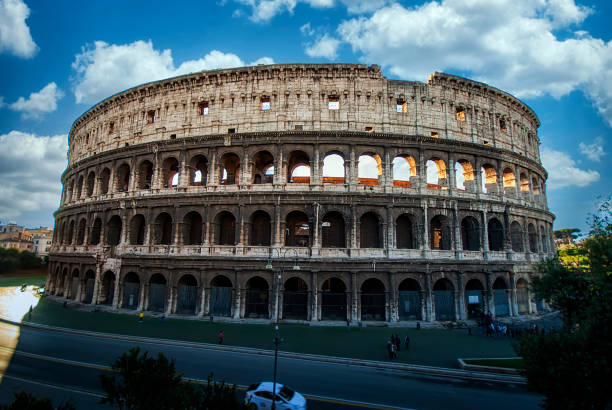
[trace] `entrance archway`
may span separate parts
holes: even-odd
[[[99,304],[104,304],[109,305],[113,303],[114,296],[115,282],[115,276],[112,271],[108,271],[104,273],[101,285],[100,293]]]
[[[365,281],[361,287],[361,320],[368,320],[385,321],[385,306],[386,298],[384,284],[378,279],[373,278]]]
[[[343,281],[338,278],[329,278],[323,283],[321,297],[321,320],[347,320],[347,298],[346,287]]]
[[[529,313],[529,297],[528,284],[526,280],[521,278],[516,283],[517,290],[516,292],[517,296],[518,310],[519,314],[525,314]]]
[[[399,285],[398,308],[398,313],[400,320],[422,320],[421,290],[418,282],[414,279],[409,278],[403,280]]]
[[[197,281],[193,275],[189,274],[185,274],[180,279],[178,283],[176,313],[188,315],[195,315],[197,299]]]
[[[231,316],[232,298],[232,284],[229,278],[220,274],[214,278],[211,283],[211,291],[209,305],[209,315],[214,316]]]
[[[150,282],[149,287],[149,291],[148,310],[152,311],[163,312],[166,310],[166,300],[167,282],[165,278],[162,274],[157,273],[152,276]]]
[[[91,304],[93,299],[94,288],[95,282],[95,272],[92,270],[88,270],[85,275],[84,281],[85,287],[85,292],[84,296],[83,303],[87,304]]]
[[[455,307],[454,286],[447,278],[441,278],[435,284],[433,290],[435,305],[435,312],[436,320],[455,320]]]
[[[269,287],[267,281],[260,277],[257,276],[250,279],[247,283],[246,306],[245,316],[249,318],[268,318],[269,314]]]
[[[506,283],[502,277],[498,277],[493,284],[493,288],[495,309],[495,313],[496,317],[509,315],[509,302],[507,288]]]
[[[485,309],[484,296],[484,287],[481,281],[477,279],[472,279],[467,282],[465,289],[465,300],[467,312],[469,318],[477,318],[483,313]]]
[[[123,300],[122,307],[128,309],[137,309],[139,301],[140,280],[137,274],[133,272],[129,272],[126,276],[124,280],[123,289]]]
[[[287,280],[284,285],[283,300],[283,319],[292,319],[307,320],[308,306],[308,287],[305,281],[298,277],[294,277]]]

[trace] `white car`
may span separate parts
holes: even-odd
[[[251,409],[265,409],[267,410],[272,408],[273,390],[273,382],[261,382],[249,386],[246,392],[245,401]],[[276,410],[306,410],[306,400],[301,394],[286,386],[276,383]]]

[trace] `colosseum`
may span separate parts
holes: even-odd
[[[546,306],[528,289],[538,261],[555,253],[551,233],[554,216],[548,211],[545,188],[547,174],[540,162],[537,115],[525,104],[507,93],[477,81],[435,72],[424,82],[388,80],[376,65],[338,64],[282,64],[200,72],[141,85],[114,95],[95,105],[76,120],[69,133],[69,164],[62,177],[63,196],[55,217],[55,243],[50,254],[47,290],[54,298],[82,304],[106,305],[106,309],[242,321],[330,322],[338,321],[398,323],[466,320],[485,311],[499,317],[534,313]]]

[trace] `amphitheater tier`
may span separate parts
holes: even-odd
[[[554,217],[547,209],[545,190],[546,173],[539,161],[536,115],[518,99],[485,84],[436,72],[424,83],[386,80],[375,65],[276,65],[204,72],[139,86],[104,100],[75,121],[71,131],[69,165],[61,178],[65,189],[56,215],[55,241],[50,257],[49,293],[58,297],[119,309],[244,319],[317,321],[338,320],[402,322],[408,320],[464,320],[486,310],[498,316],[529,313],[546,307],[528,291],[536,262],[555,253],[551,232]]]

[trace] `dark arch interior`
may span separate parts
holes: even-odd
[[[396,223],[396,247],[399,249],[412,249],[416,248],[414,241],[413,228],[412,219],[410,215],[406,214],[402,214],[397,218]]]
[[[399,286],[399,291],[420,291],[420,286],[418,282],[414,279],[410,278],[407,278],[402,281]]]
[[[221,245],[235,245],[235,239],[236,221],[234,216],[229,212],[222,212],[217,218],[219,231],[218,236],[218,243]]]
[[[488,223],[489,249],[492,251],[502,251],[504,247],[504,238],[503,227],[500,221],[496,218],[492,218]]]
[[[179,285],[192,286],[197,286],[197,281],[193,275],[187,274],[181,277],[178,283]]]
[[[150,280],[150,283],[155,284],[166,284],[167,282],[165,278],[162,274],[157,273],[152,276]]]
[[[444,278],[437,281],[436,282],[434,286],[433,290],[437,291],[440,290],[454,290],[454,286],[452,284],[448,279]]]
[[[109,221],[107,225],[107,232],[106,241],[108,245],[115,246],[119,244],[121,239],[122,223],[121,219],[118,215],[114,215]]]
[[[271,219],[269,215],[264,211],[256,211],[252,216],[251,230],[250,241],[250,245],[259,246],[269,246],[271,243]]]
[[[201,216],[197,211],[192,211],[185,215],[183,223],[183,240],[184,244],[189,245],[199,245],[202,243],[202,239],[203,221]]]
[[[322,247],[338,248],[342,248],[346,247],[345,234],[345,226],[344,219],[339,212],[328,212],[322,219]]]
[[[287,215],[286,222],[286,237],[285,242],[287,246],[306,247],[310,246],[310,226],[308,218],[305,213],[298,211],[293,211]]]
[[[232,283],[231,283],[230,279],[223,275],[218,275],[212,280],[211,285],[217,287],[232,287]]]
[[[368,212],[361,216],[360,221],[360,248],[380,248],[381,246],[379,224],[379,220],[376,214]]]
[[[479,225],[476,219],[472,217],[468,216],[463,219],[461,223],[461,233],[463,249],[470,251],[475,251],[480,250],[480,232]]]
[[[167,212],[162,212],[156,217],[155,222],[155,244],[169,245],[173,242],[172,227],[172,218]]]

